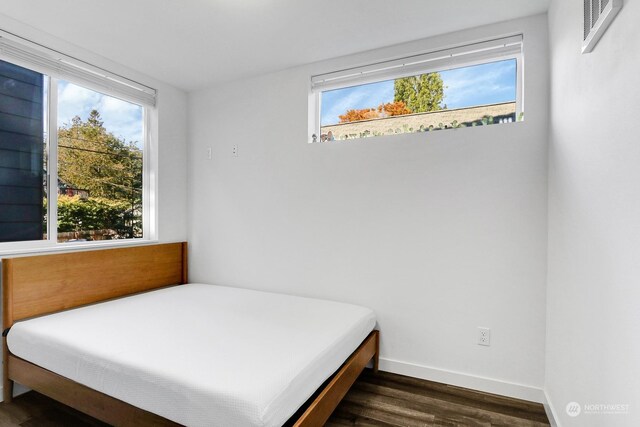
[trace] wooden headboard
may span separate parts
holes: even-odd
[[[103,249],[56,254],[2,258],[3,316],[3,329],[9,328],[18,320],[59,311],[114,298],[172,285],[187,283],[187,242],[178,243],[146,245],[113,249]]]

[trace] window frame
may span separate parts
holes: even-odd
[[[157,199],[156,178],[157,164],[153,161],[152,150],[153,142],[151,128],[151,115],[157,116],[157,110],[155,106],[145,104],[117,90],[109,90],[105,85],[95,84],[88,80],[80,79],[76,80],[68,76],[58,76],[55,71],[45,66],[36,66],[28,61],[22,61],[0,50],[0,60],[43,74],[48,90],[46,101],[48,114],[44,118],[46,125],[45,151],[47,159],[45,180],[47,195],[47,238],[40,240],[5,242],[0,242],[0,255],[72,250],[91,248],[147,244],[157,242]],[[58,84],[61,79],[68,82],[97,92],[101,94],[135,104],[142,108],[143,139],[142,160],[143,164],[142,179],[142,237],[114,240],[71,242],[58,242],[57,228],[58,168],[58,129],[57,122],[58,100]],[[0,37],[6,38],[4,33],[0,31]],[[55,204],[51,201],[55,195]]]
[[[323,92],[347,88],[355,86],[386,81],[404,77],[414,76],[479,65],[506,60],[516,60],[516,123],[524,113],[524,36],[522,32],[458,45],[442,49],[432,50],[389,60],[376,61],[354,67],[349,67],[339,70],[310,76],[309,117],[309,143],[321,142],[321,128],[322,96]],[[507,40],[519,38],[520,52],[512,53],[503,53],[497,52],[493,55],[472,52],[468,56],[468,60],[458,60],[458,56],[465,57],[455,52],[463,52],[467,49],[497,40]],[[381,76],[377,78],[373,77],[376,69],[384,70],[385,65],[397,66],[398,63],[409,62],[414,58],[428,57],[434,55],[437,59],[424,61],[424,66],[411,66],[411,72],[401,72],[402,68],[396,73],[383,71]],[[318,88],[314,86],[314,81],[325,76],[331,77],[337,74],[339,80],[339,75],[346,75],[348,80],[343,83],[333,83]],[[457,59],[447,62],[446,55]],[[350,77],[359,73],[362,77]]]

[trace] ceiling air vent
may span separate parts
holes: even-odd
[[[587,53],[591,52],[610,24],[621,8],[624,0],[584,0],[584,28],[582,53]]]

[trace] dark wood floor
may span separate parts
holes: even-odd
[[[549,425],[542,405],[446,385],[383,372],[375,374],[366,369],[329,420],[327,426],[435,426],[439,427],[466,426],[540,427]],[[0,427],[102,427],[106,425],[35,392],[30,392],[17,398],[10,404],[0,404]]]
[[[524,401],[418,379],[382,372],[375,374],[366,369],[336,410],[327,424],[329,426],[425,426],[450,427],[454,426],[485,427],[495,426],[514,427],[533,427],[550,426],[542,405]]]

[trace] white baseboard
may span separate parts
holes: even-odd
[[[546,390],[544,390],[544,395],[545,399],[544,406],[545,411],[550,423],[551,427],[561,427],[557,413],[552,403]]]
[[[545,393],[541,388],[483,377],[457,372],[404,362],[391,359],[380,358],[379,363],[380,370],[418,378],[476,390],[525,400],[538,403],[546,404]]]

